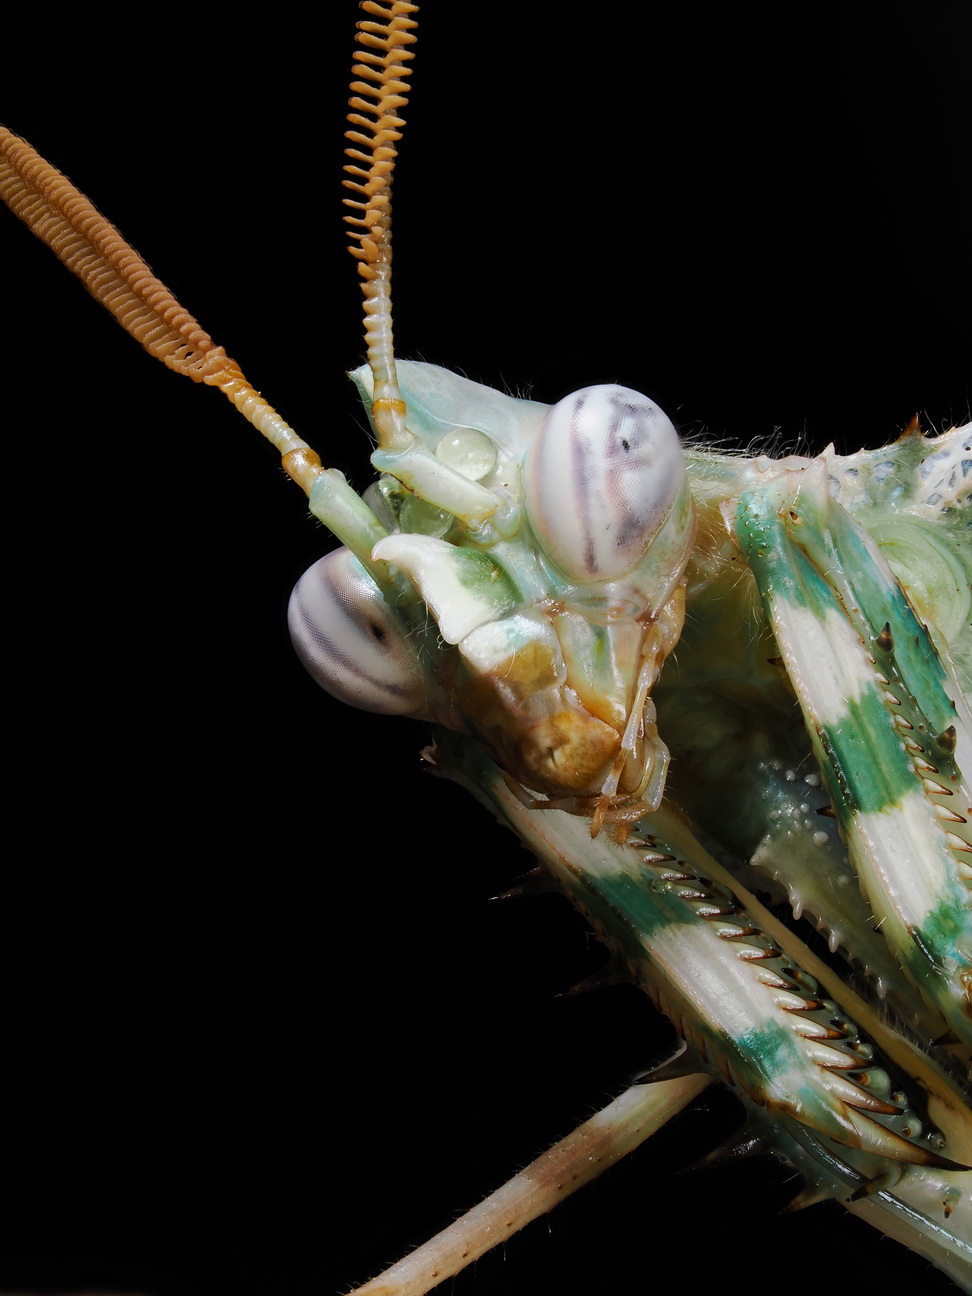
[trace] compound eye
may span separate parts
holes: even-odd
[[[684,460],[676,431],[665,413],[644,395],[614,384],[583,389],[561,400],[547,412],[525,465],[526,508],[535,533],[545,552],[569,578],[579,582],[613,580],[630,571],[637,564],[664,523],[681,490],[685,475]]]
[[[319,685],[341,701],[362,709],[383,714],[422,715],[425,710],[426,684],[423,669],[398,617],[360,564],[346,548],[340,548],[315,562],[296,583],[288,607],[288,623],[292,641],[301,662]]]

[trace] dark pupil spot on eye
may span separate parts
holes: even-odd
[[[380,643],[384,643],[386,636],[384,630],[378,623],[369,623],[369,629],[374,639]]]

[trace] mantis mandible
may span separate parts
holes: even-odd
[[[716,35],[700,50],[696,32],[674,28],[637,34],[645,44],[644,59],[618,53],[634,69],[613,71],[606,50],[628,42],[627,34],[597,30],[595,14],[584,37],[532,27],[520,14],[516,19],[521,62],[515,94],[483,87],[472,102],[469,68],[459,69],[445,51],[471,47],[468,20],[436,14],[428,7],[420,45],[421,96],[411,114],[412,139],[417,133],[416,110],[425,132],[411,146],[423,167],[408,180],[404,163],[396,193],[399,353],[439,360],[499,386],[535,382],[537,396],[552,399],[581,380],[578,367],[585,364],[584,382],[610,377],[656,391],[680,421],[749,439],[782,426],[785,439],[804,429],[815,447],[840,432],[854,446],[867,435],[874,445],[891,438],[916,407],[927,410],[927,422],[938,427],[967,416],[968,392],[961,307],[968,301],[967,263],[960,236],[963,174],[942,176],[951,130],[959,117],[959,68],[950,75],[940,67],[956,57],[952,42],[921,32],[880,32],[891,51],[879,73],[871,31],[846,32],[836,64],[818,62],[830,36],[807,30],[787,32],[785,57],[771,66],[748,66],[749,40],[737,31]],[[368,854],[379,809],[384,830],[374,848],[378,856],[427,798],[446,797],[451,809],[430,811],[434,822],[407,839],[408,874],[386,881],[391,929],[427,944],[426,974],[454,968],[462,949],[474,966],[448,976],[463,983],[460,1025],[447,1030],[447,1043],[429,1046],[437,1022],[457,1020],[454,983],[439,1009],[428,997],[432,989],[369,993],[362,1037],[344,1050],[354,1072],[345,1101],[361,1096],[374,1081],[393,1088],[399,1074],[430,1075],[430,1092],[424,1102],[409,1093],[401,1156],[411,1138],[422,1148],[423,1169],[433,1178],[449,1177],[430,1150],[456,1140],[454,1111],[440,1136],[433,1132],[433,1122],[446,1116],[444,1095],[461,1092],[463,1138],[471,1125],[489,1146],[488,1120],[508,1128],[515,1110],[524,1132],[509,1148],[510,1160],[525,1160],[547,1136],[533,1136],[532,1116],[566,1088],[565,1073],[581,1063],[563,1060],[578,1050],[597,1093],[578,1084],[570,1112],[593,1105],[621,1069],[641,1061],[631,1044],[643,1027],[638,1005],[636,1026],[618,1027],[625,1034],[617,1063],[601,1055],[611,1031],[602,1030],[592,1046],[587,1023],[602,1010],[596,1001],[550,1003],[548,995],[580,976],[579,969],[544,965],[541,989],[523,992],[529,1026],[518,1028],[509,1018],[524,969],[516,960],[501,994],[486,950],[508,947],[512,935],[471,935],[470,907],[491,933],[523,930],[526,950],[535,943],[536,901],[527,917],[481,912],[478,898],[507,884],[521,862],[502,833],[491,837],[481,865],[474,860],[486,830],[455,791],[427,783],[413,758],[422,737],[395,733],[371,717],[355,717],[354,733],[342,712],[293,675],[289,685],[279,684],[277,609],[292,579],[319,539],[312,526],[291,522],[296,498],[226,411],[170,379],[132,348],[72,284],[62,287],[58,269],[24,237],[17,258],[30,259],[31,288],[24,307],[38,311],[27,337],[57,339],[51,313],[59,314],[72,348],[57,347],[57,390],[44,370],[31,394],[31,419],[45,428],[76,428],[78,392],[95,390],[98,419],[115,422],[106,444],[133,446],[122,464],[91,455],[84,507],[85,516],[126,516],[122,559],[95,525],[90,533],[95,554],[85,572],[126,564],[133,549],[156,553],[150,606],[134,607],[138,632],[123,631],[143,644],[162,621],[167,643],[153,669],[140,658],[122,697],[151,690],[149,749],[142,717],[133,723],[128,702],[114,710],[121,664],[102,665],[100,647],[92,649],[107,702],[107,724],[118,728],[116,751],[126,765],[133,750],[142,753],[137,771],[122,776],[120,803],[137,799],[171,826],[172,848],[194,863],[185,885],[207,888],[214,926],[223,887],[232,905],[243,905],[243,927],[261,920],[283,856],[287,898],[278,900],[279,950],[291,948],[294,936],[281,930],[296,921],[309,946],[320,937],[306,910],[334,903],[332,875],[322,889],[316,868],[329,828],[284,814],[264,784],[263,759],[242,752],[243,737],[257,735],[256,749],[273,747],[310,787],[324,787],[324,812],[347,824]],[[131,138],[114,121],[115,140],[107,142],[79,107],[77,119],[56,123],[60,136],[74,135],[54,160],[103,208],[162,275],[226,342],[279,405],[285,398],[272,386],[274,373],[307,413],[287,411],[324,449],[339,418],[331,411],[353,407],[341,386],[340,371],[358,361],[357,309],[336,215],[330,245],[294,276],[296,295],[279,306],[265,306],[264,283],[287,290],[285,269],[275,251],[265,272],[249,270],[245,292],[226,311],[245,322],[245,297],[260,297],[261,308],[248,323],[234,324],[262,350],[258,365],[221,325],[224,302],[241,281],[240,264],[263,246],[295,245],[296,235],[271,231],[272,202],[247,226],[231,270],[214,290],[208,229],[254,197],[217,184],[207,197],[206,167],[190,177],[193,199],[208,215],[157,217],[157,241],[134,224],[136,210],[149,211],[148,191],[173,195],[186,180],[184,156],[166,149],[173,129],[140,120]],[[374,880],[366,889],[367,912],[350,882],[348,900],[335,906],[329,941],[340,948],[359,950],[364,930],[381,921],[382,892]],[[342,276],[346,288],[334,288],[337,344],[322,349],[307,303],[307,277],[326,276],[328,306],[332,285]],[[508,68],[510,57],[507,19],[498,9],[474,45],[479,68]],[[274,866],[257,872],[258,896],[237,894],[238,878],[225,862],[256,839]],[[188,466],[193,449],[188,435],[208,436],[215,422],[225,428],[219,445],[230,460],[213,475]],[[415,1039],[415,1061],[406,1061],[410,1033],[396,1033],[394,1051],[385,1051],[392,1027],[380,1019],[399,1020],[421,998],[429,1027]],[[301,986],[305,1019],[313,1022],[318,997],[306,984],[314,955],[276,982],[278,1000]],[[339,87],[345,83],[350,14],[334,13],[334,38],[325,45]],[[144,487],[140,453],[149,446],[152,491],[165,482],[159,503],[132,517],[131,492]],[[83,744],[79,743],[71,769],[79,803],[99,805]],[[338,751],[323,745],[304,723],[311,697],[340,735]],[[635,177],[650,169],[653,196],[647,202],[618,161],[605,161],[605,150],[624,139],[626,162]],[[64,440],[62,451],[76,473],[93,420],[85,415],[82,427]],[[649,115],[662,160],[646,162],[643,141],[647,128],[632,129],[633,112]],[[537,1044],[534,1022],[540,1006],[568,1042]],[[425,239],[423,280],[412,280],[404,247],[411,238]],[[555,1220],[553,1245],[539,1228],[546,1275],[562,1238],[576,1230]],[[105,159],[123,158],[124,193],[106,190]],[[10,118],[48,157],[55,153],[55,140],[43,138],[34,122]],[[74,305],[53,306],[36,285],[35,273],[49,292],[78,300],[76,327],[62,318]],[[578,1223],[611,1192],[609,1179],[576,1205]],[[369,1237],[382,1213],[401,1218],[397,1195],[367,1210]],[[444,288],[459,264],[472,275],[459,304]],[[620,1282],[617,1251],[597,1257],[604,1282]],[[317,194],[306,236],[316,238],[329,219]],[[364,457],[363,437],[350,424],[346,465]],[[305,1086],[308,1059],[298,1047],[286,1072]],[[302,141],[299,153],[312,151],[313,175],[328,166],[315,132],[313,145]],[[62,547],[76,556],[82,539],[74,511]],[[349,1157],[371,1171],[377,1154],[362,1148],[356,1136]],[[479,1278],[511,1290],[518,1279],[512,1262],[496,1277]],[[188,852],[177,824],[206,824]],[[91,724],[106,728],[106,715],[82,701],[77,708]],[[229,622],[253,614],[254,622],[235,626],[223,651],[215,643]],[[251,943],[230,941],[230,962],[252,958]],[[335,973],[356,994],[355,957]],[[703,1199],[720,1191],[701,1180],[681,1194]],[[700,95],[715,106],[697,127],[691,116]],[[197,663],[202,647],[219,665],[203,679]],[[603,66],[604,75],[578,78],[579,59]],[[482,1043],[480,1022],[492,1022],[502,1042]],[[211,954],[200,952],[195,963],[200,979],[212,972]],[[155,591],[164,579],[164,602],[174,610],[168,619],[159,615]],[[120,373],[130,362],[141,396],[128,390]],[[83,156],[90,149],[98,164],[98,176],[82,174]],[[35,345],[17,357],[17,374],[41,350]],[[292,101],[278,134],[294,136]],[[639,1183],[623,1170],[626,1196],[637,1198]],[[397,1190],[415,1196],[412,1165]],[[294,1030],[275,1028],[286,1051],[293,1047]],[[87,579],[80,616],[93,618]],[[719,1171],[726,1193],[736,1195],[739,1183]],[[655,1202],[639,1207],[638,1218],[657,1217]],[[282,733],[282,711],[293,715],[294,732]],[[492,1057],[500,1047],[507,1051],[497,1078]],[[198,792],[198,764],[202,765],[210,791]],[[336,118],[332,153],[338,158],[341,121]],[[295,361],[291,349],[298,334],[306,353]],[[273,172],[283,175],[298,164],[276,161]],[[566,937],[585,960],[582,935]],[[721,1204],[707,1209],[707,1221],[731,1208]],[[853,1245],[865,1246],[871,1237],[857,1228]],[[535,1282],[532,1265],[523,1264],[523,1282]],[[320,415],[321,383],[327,383],[326,412]],[[218,859],[220,885],[210,880],[213,859]],[[231,103],[221,109],[228,118],[245,106]],[[887,134],[871,134],[871,113]],[[388,1157],[388,1132],[382,1131],[381,1156]],[[806,1216],[808,1236],[823,1226]],[[192,227],[181,249],[179,224]],[[257,115],[248,109],[241,139]],[[274,113],[273,103],[262,102],[260,117]],[[477,1153],[463,1149],[461,1160],[475,1163]],[[66,409],[59,415],[51,408],[62,395]],[[374,770],[375,749],[382,751],[380,774]],[[414,915],[405,917],[404,904],[416,903]],[[246,474],[246,487],[237,486],[235,473]],[[638,1263],[643,1265],[643,1241],[637,1240]],[[115,878],[100,884],[115,895]],[[234,1010],[233,1020],[244,1022],[242,1006]],[[838,1228],[854,1226],[835,1213]],[[103,841],[103,828],[92,831],[92,840]],[[681,60],[666,52],[690,49]],[[246,545],[232,560],[225,551]],[[394,1252],[400,1237],[381,1246]],[[895,1251],[895,1268],[908,1262]],[[163,171],[167,151],[173,174]],[[429,1226],[416,1224],[416,1240]],[[534,68],[541,50],[545,69]],[[118,824],[117,813],[101,822]],[[530,1062],[531,1045],[541,1056]],[[455,935],[441,931],[447,920]],[[82,975],[72,959],[71,975]],[[170,919],[177,905],[162,910]]]

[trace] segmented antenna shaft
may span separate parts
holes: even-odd
[[[360,8],[378,20],[358,23],[358,61],[352,68],[357,79],[351,83],[348,141],[345,186],[355,194],[344,200],[352,212],[345,216],[364,289],[366,337],[369,361],[374,377],[373,414],[383,448],[400,450],[411,441],[405,427],[405,407],[398,388],[394,356],[390,289],[391,275],[391,185],[397,146],[404,120],[397,114],[407,101],[410,49],[416,38],[412,33],[417,24],[409,15],[417,12],[417,6],[405,0],[381,3],[376,0],[364,0]]]

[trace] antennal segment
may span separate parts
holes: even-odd
[[[406,408],[399,389],[394,356],[391,302],[391,183],[403,119],[397,113],[407,102],[409,66],[416,22],[409,16],[417,11],[417,6],[404,0],[387,3],[364,0],[360,7],[379,21],[362,21],[358,25],[359,62],[352,67],[355,76],[363,79],[352,81],[349,141],[346,186],[357,196],[344,198],[352,213],[345,216],[363,284],[368,361],[374,378],[373,417],[382,450],[397,452],[409,449],[414,439],[405,426]]]

